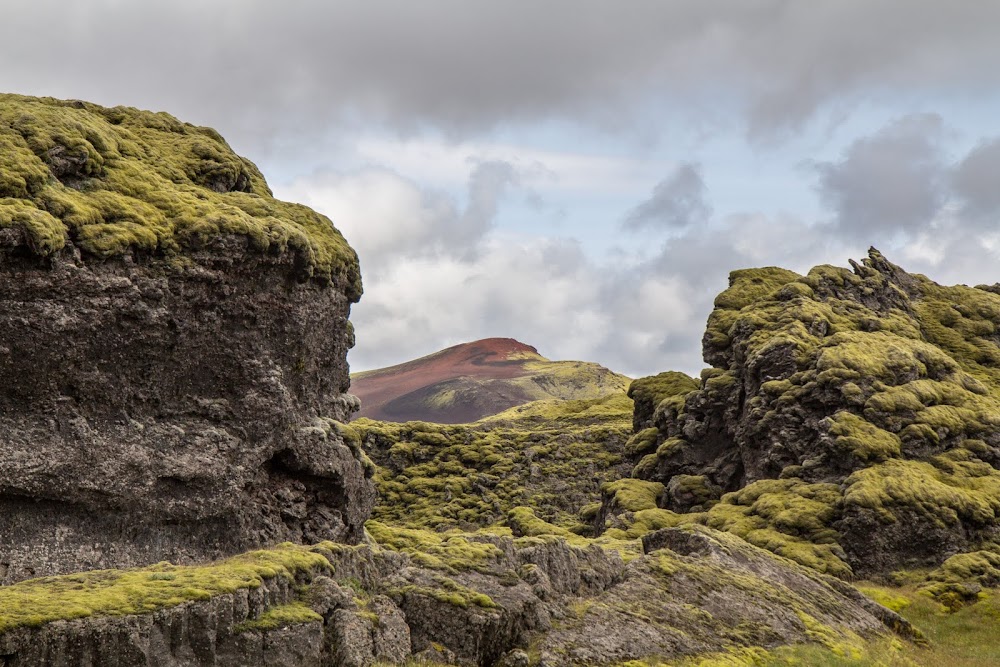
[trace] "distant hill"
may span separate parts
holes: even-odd
[[[595,363],[572,361],[551,361],[540,355],[535,348],[510,338],[490,338],[454,346],[421,358],[386,368],[352,374],[351,392],[361,398],[361,409],[358,416],[385,421],[426,421],[440,423],[467,423],[537,399],[592,399],[624,392],[631,380]]]

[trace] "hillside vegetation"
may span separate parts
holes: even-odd
[[[374,479],[380,496],[373,514],[374,519],[415,527],[439,529],[486,527],[503,523],[509,512],[519,506],[529,507],[546,520],[578,532],[589,532],[590,526],[579,519],[582,507],[597,512],[602,484],[622,477],[630,467],[622,453],[631,428],[632,401],[623,393],[602,398],[564,401],[553,399],[529,403],[469,424],[446,425],[423,422],[390,423],[359,418],[343,429],[357,440],[378,466]]]

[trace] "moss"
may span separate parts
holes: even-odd
[[[841,410],[828,419],[827,424],[830,434],[836,437],[836,443],[842,452],[847,453],[864,462],[874,462],[899,457],[901,453],[901,442],[899,436],[879,428],[855,414]]]
[[[837,541],[839,536],[832,524],[838,515],[841,498],[838,486],[831,484],[807,484],[797,478],[774,480],[762,480],[749,485],[740,491],[724,495],[720,502],[701,515],[684,515],[710,527],[737,535],[754,545],[768,550],[816,570],[842,577],[850,576],[851,570]]]
[[[168,115],[124,107],[106,108],[87,103],[1,94],[0,99],[0,228],[22,229],[27,247],[40,256],[58,252],[69,239],[91,257],[104,258],[130,252],[148,253],[170,257],[202,246],[218,235],[234,234],[246,237],[252,247],[262,252],[296,251],[307,274],[337,283],[353,301],[360,297],[361,287],[357,256],[328,219],[306,207],[274,200],[262,175],[252,163],[236,155],[216,131],[183,123]]]
[[[904,595],[901,595],[889,589],[883,587],[867,586],[861,585],[857,586],[858,590],[871,599],[884,607],[898,613],[902,611],[911,604],[911,600]]]
[[[603,495],[612,497],[617,507],[625,511],[634,512],[658,508],[659,500],[664,491],[664,485],[658,482],[652,482],[628,478],[604,484],[601,489]]]
[[[636,480],[624,480],[605,487],[609,493],[627,489],[636,497],[634,513],[621,515],[616,519],[625,527],[608,529],[604,535],[617,539],[634,539],[659,528],[703,525],[735,535],[754,545],[768,550],[818,571],[843,577],[850,576],[851,569],[838,542],[839,535],[832,526],[841,511],[842,496],[839,487],[833,484],[808,484],[797,478],[763,480],[750,484],[740,491],[723,495],[722,500],[704,511],[681,514],[650,506],[650,496],[657,488],[635,486]]]
[[[251,552],[212,564],[200,566],[176,566],[165,562],[148,568],[98,571],[29,580],[0,588],[0,633],[21,626],[37,626],[51,621],[84,617],[148,613],[194,600],[206,600],[216,595],[233,592],[243,588],[258,588],[265,579],[277,577],[294,578],[297,573],[331,569],[328,560],[315,549],[285,543],[272,549]]]
[[[389,589],[389,594],[395,596],[418,595],[432,598],[443,603],[462,608],[474,606],[486,609],[495,609],[499,607],[491,597],[483,593],[475,591],[443,576],[438,576],[433,579],[437,585],[433,587],[413,584]]]
[[[625,455],[632,457],[642,456],[655,450],[659,431],[654,427],[650,427],[642,430],[632,435],[626,443],[624,451]]]
[[[624,476],[630,467],[622,455],[632,424],[632,401],[622,394],[587,400],[533,402],[471,424],[444,425],[419,422],[395,423],[359,419],[350,424],[378,467],[374,477],[380,497],[372,517],[378,521],[440,531],[455,528],[470,530],[504,523],[507,513],[515,507],[530,506],[544,519],[568,528],[579,523],[579,509],[600,500],[600,484]]]
[[[668,371],[654,376],[636,379],[628,386],[628,397],[637,402],[641,401],[651,406],[655,406],[665,399],[677,396],[682,396],[698,388],[698,383],[692,378],[683,373],[672,371]]]
[[[802,276],[791,271],[777,267],[764,267],[766,268],[736,270],[731,272],[729,276],[729,287],[717,296],[714,304],[716,308],[734,310],[738,310],[752,303],[770,295],[780,288],[794,281],[800,280]]]
[[[692,511],[700,511],[708,509],[717,503],[722,493],[722,489],[716,485],[705,475],[690,475],[683,474],[672,476],[669,486],[670,495],[675,502],[681,503]]]
[[[515,535],[528,537],[549,536],[557,536],[576,541],[577,536],[564,528],[545,521],[537,517],[530,507],[515,507],[508,514],[507,521]]]
[[[323,622],[323,617],[311,609],[304,603],[300,601],[295,601],[290,603],[271,607],[261,614],[258,619],[239,623],[233,627],[233,633],[241,633],[249,631],[266,631],[301,623]]]
[[[709,317],[704,341],[707,349],[723,350],[730,342],[729,331],[738,318],[741,310],[754,302],[769,296],[788,283],[801,279],[796,273],[775,267],[740,270],[731,272],[729,278],[729,287],[715,298],[715,307]]]
[[[387,525],[376,521],[367,521],[366,528],[369,533],[382,547],[409,554],[415,562],[425,567],[452,572],[484,569],[490,559],[500,555],[500,550],[492,543],[475,541],[472,536],[456,531],[437,533],[426,530]]]
[[[896,509],[906,508],[942,527],[955,527],[962,521],[975,525],[993,525],[1000,511],[1000,473],[983,463],[975,460],[961,460],[962,452],[958,451],[936,459],[937,467],[928,461],[892,460],[854,472],[846,481],[845,505],[871,510],[884,521],[890,523],[896,521]]]

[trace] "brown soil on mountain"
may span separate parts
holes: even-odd
[[[358,416],[385,421],[431,421],[439,423],[466,423],[535,400],[550,398],[595,398],[620,390],[628,381],[600,365],[577,362],[553,362],[540,355],[535,348],[510,338],[490,338],[454,346],[433,354],[395,366],[353,374],[351,391],[362,401]]]

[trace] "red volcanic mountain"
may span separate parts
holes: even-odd
[[[386,421],[427,421],[441,423],[461,423],[473,421],[534,400],[595,398],[626,390],[630,380],[597,364],[573,361],[551,361],[539,355],[535,348],[510,338],[490,338],[454,346],[421,358],[390,367],[353,374],[351,392],[361,398],[361,410],[357,416]]]

